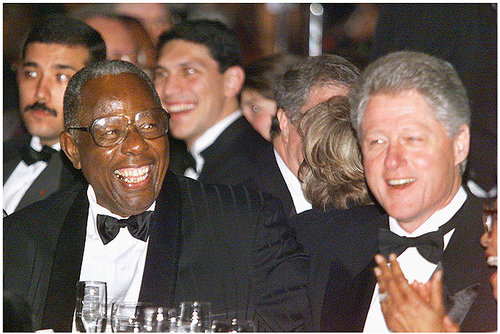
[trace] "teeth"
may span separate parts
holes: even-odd
[[[132,168],[117,170],[114,171],[115,175],[120,179],[128,183],[138,183],[143,181],[148,177],[149,171],[149,166],[142,166],[144,167],[136,168]]]
[[[392,186],[396,186],[403,185],[411,183],[415,181],[415,178],[407,178],[409,179],[404,179],[388,180],[388,184]]]
[[[490,256],[489,258],[488,256],[487,263],[490,267],[491,266],[497,267],[497,257],[495,256]]]
[[[167,107],[168,111],[173,113],[178,112],[194,109],[194,104],[192,103],[189,104],[181,104],[171,105]]]

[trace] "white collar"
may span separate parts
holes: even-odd
[[[467,193],[461,186],[449,204],[444,207],[436,212],[430,217],[419,227],[412,233],[406,232],[398,223],[395,218],[389,216],[389,226],[391,231],[401,236],[416,237],[424,234],[430,232],[438,230],[439,227],[449,221],[463,205],[467,198]]]
[[[303,193],[301,182],[299,180],[288,167],[283,160],[277,151],[273,148],[274,153],[278,166],[286,184],[292,198],[295,209],[297,214],[312,208],[311,204],[305,197]]]
[[[200,153],[214,142],[221,134],[228,127],[242,115],[241,111],[238,109],[205,131],[194,143],[192,147],[189,151],[195,156],[200,155]]]
[[[41,139],[37,136],[32,136],[30,143],[30,146],[35,150],[39,152],[41,151],[43,146],[41,143]],[[51,147],[56,150],[60,152],[61,148],[59,141],[54,144],[49,147]]]

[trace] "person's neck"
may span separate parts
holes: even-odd
[[[290,159],[289,160],[289,156],[285,153],[287,152],[285,144],[282,139],[282,135],[281,134],[272,139],[272,143],[274,148],[281,158],[289,170],[297,177],[297,170],[294,169]]]

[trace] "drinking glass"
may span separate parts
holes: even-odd
[[[212,323],[212,332],[223,332],[227,333],[246,332],[256,332],[253,322],[250,320],[244,320],[232,319],[230,320],[214,320]]]
[[[194,301],[192,302],[181,302],[179,306],[179,314],[177,324],[177,332],[210,332],[211,324],[210,303],[204,302]]]
[[[149,303],[141,302],[137,302],[117,301],[112,303],[111,321],[113,332],[158,332],[158,308]]]
[[[97,281],[81,281],[77,283],[77,291],[75,313],[75,322],[77,331],[82,332],[104,332],[106,327],[107,294],[107,287],[105,282]]]

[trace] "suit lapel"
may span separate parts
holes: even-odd
[[[23,146],[29,146],[30,144],[31,136],[26,134],[20,137],[21,138],[12,139],[4,145],[3,160],[3,184],[4,184],[17,166],[22,160],[21,156],[20,151]]]
[[[61,152],[57,154],[53,154],[45,169],[42,172],[35,180],[27,191],[16,208],[18,210],[30,204],[44,199],[59,189],[61,176],[62,165]]]
[[[42,328],[49,328],[55,331],[71,331],[76,297],[76,284],[79,279],[84,248],[89,205],[85,187],[76,198],[61,228],[55,252],[54,260],[45,302],[44,312],[42,320]]]
[[[174,299],[174,295],[176,284],[179,255],[181,248],[181,233],[180,231],[182,219],[181,212],[181,194],[178,180],[174,175],[168,172],[160,194],[156,201],[156,206],[150,228],[149,242],[139,300],[151,302],[158,305],[172,306]]]
[[[477,291],[480,285],[476,274],[464,275],[464,273],[485,270],[481,267],[480,261],[474,261],[471,264],[471,259],[480,259],[484,258],[484,250],[480,247],[479,238],[482,234],[483,228],[481,223],[481,205],[476,198],[469,194],[468,197],[462,208],[451,218],[456,222],[456,228],[445,251],[441,260],[441,264],[444,272],[444,284],[445,296],[449,309],[448,313],[453,320],[459,324],[462,322],[472,306],[477,296]],[[466,247],[467,251],[463,251]]]

